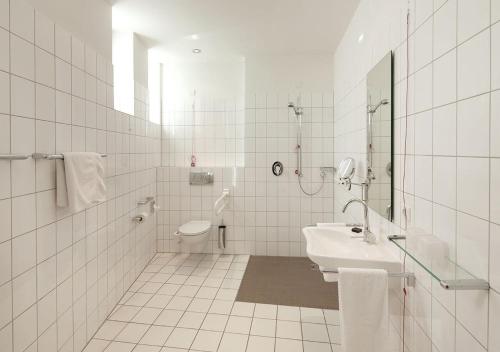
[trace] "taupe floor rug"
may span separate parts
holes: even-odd
[[[311,269],[313,263],[309,258],[295,257],[251,256],[248,263],[236,300],[246,302],[272,304],[338,310],[338,292],[337,283],[326,283],[323,279],[323,275],[319,272]]]

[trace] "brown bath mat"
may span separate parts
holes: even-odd
[[[251,256],[249,261],[237,295],[236,301],[259,303],[338,310],[338,292],[337,283],[328,283],[323,280],[323,276],[320,272],[310,269],[313,263],[309,258],[295,257]]]

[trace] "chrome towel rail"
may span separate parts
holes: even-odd
[[[29,154],[0,154],[0,160],[24,160],[29,158],[33,155]]]
[[[406,279],[407,285],[411,287],[415,287],[416,279],[416,277],[414,273],[410,272],[400,272],[398,273],[388,273],[388,277],[393,278],[402,278]],[[324,274],[339,274],[338,270],[326,270],[319,268],[319,271]]]
[[[38,153],[34,153],[32,154],[0,154],[0,160],[25,160],[31,158],[38,160],[42,159],[47,160],[64,159],[64,158],[63,154],[52,154]],[[101,157],[107,157],[107,154],[100,154]]]
[[[42,159],[49,160],[64,159],[64,158],[63,154],[47,154],[39,153],[35,153],[32,155],[33,159]],[[107,157],[107,154],[100,154],[100,155],[102,158]]]

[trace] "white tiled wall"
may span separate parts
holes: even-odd
[[[156,168],[160,161],[160,128],[143,119],[117,112],[113,108],[112,68],[109,62],[87,45],[20,0],[0,0],[0,153],[58,153],[68,151],[93,151],[107,154],[106,167],[107,201],[77,214],[69,214],[55,207],[55,163],[44,160],[0,161],[0,350],[5,351],[80,351],[154,253],[156,246],[155,219],[139,227],[131,223],[130,218],[135,212],[137,199],[156,193]]]
[[[331,222],[333,218],[333,178],[331,174],[327,174],[324,188],[317,196],[309,197],[301,192],[294,172],[296,167],[296,155],[295,151],[297,125],[295,116],[287,107],[288,102],[296,99],[286,94],[248,94],[243,115],[244,129],[236,140],[244,142],[243,165],[234,166],[232,156],[224,168],[202,162],[201,169],[215,171],[215,181],[214,185],[198,186],[188,186],[190,167],[179,167],[186,164],[187,154],[181,164],[172,164],[159,170],[158,175],[159,184],[158,188],[161,210],[159,218],[158,249],[165,251],[178,251],[179,247],[173,236],[179,225],[190,220],[206,219],[213,221],[212,236],[207,252],[217,252],[217,227],[221,219],[213,214],[213,203],[220,195],[223,188],[229,188],[231,192],[230,205],[223,215],[227,230],[227,253],[239,253],[269,255],[304,255],[305,244],[300,230],[303,226],[317,222]],[[333,93],[315,94],[302,94],[302,104],[305,108],[303,120],[303,185],[307,192],[318,189],[321,183],[319,166],[333,166]],[[285,165],[284,174],[278,178],[271,173],[272,163],[279,160]],[[199,126],[200,138],[210,131],[209,126]],[[221,160],[228,160],[229,151]],[[173,143],[163,138],[164,148],[166,143]]]
[[[149,94],[148,89],[141,84],[135,81],[134,86],[134,116],[145,120],[149,120]]]
[[[405,193],[410,214],[409,225],[434,234],[449,244],[451,257],[470,272],[489,281],[493,288],[488,292],[443,291],[437,282],[409,261],[409,268],[417,273],[417,287],[409,291],[405,332],[408,351],[500,351],[500,279],[500,236],[499,225],[500,169],[498,141],[500,137],[500,83],[499,79],[500,65],[500,0],[419,0],[410,2],[410,35],[407,164]],[[370,214],[376,230],[382,235],[402,230],[402,157],[405,129],[406,47],[406,17],[408,1],[398,0],[385,1],[363,0],[360,5],[335,55],[335,161],[351,155],[359,162],[358,171],[364,171],[366,128],[366,74],[390,50],[394,50],[395,166],[395,225],[390,224],[374,212]],[[335,187],[335,220],[342,220],[341,207],[350,194],[340,187]],[[394,300],[394,312],[402,312],[401,302]],[[354,209],[347,217],[359,217],[361,212]]]
[[[231,167],[244,165],[244,137],[245,133],[244,116],[244,109],[241,103],[219,99],[215,100],[209,99],[190,99],[181,103],[169,105],[162,118],[163,134],[163,160],[162,165],[176,167],[189,167],[191,163],[191,154],[195,154],[197,161],[197,166],[204,167]]]

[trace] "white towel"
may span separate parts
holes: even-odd
[[[342,342],[344,352],[387,352],[388,335],[389,331],[388,327],[389,321],[388,292],[388,275],[385,270],[373,269],[339,268],[339,289],[340,319]]]
[[[106,197],[106,188],[104,180],[104,168],[99,154],[95,153],[74,152],[63,154],[65,160],[56,160],[56,183],[57,203],[58,207],[68,207],[71,212],[78,212],[83,210],[90,205],[105,201]]]

